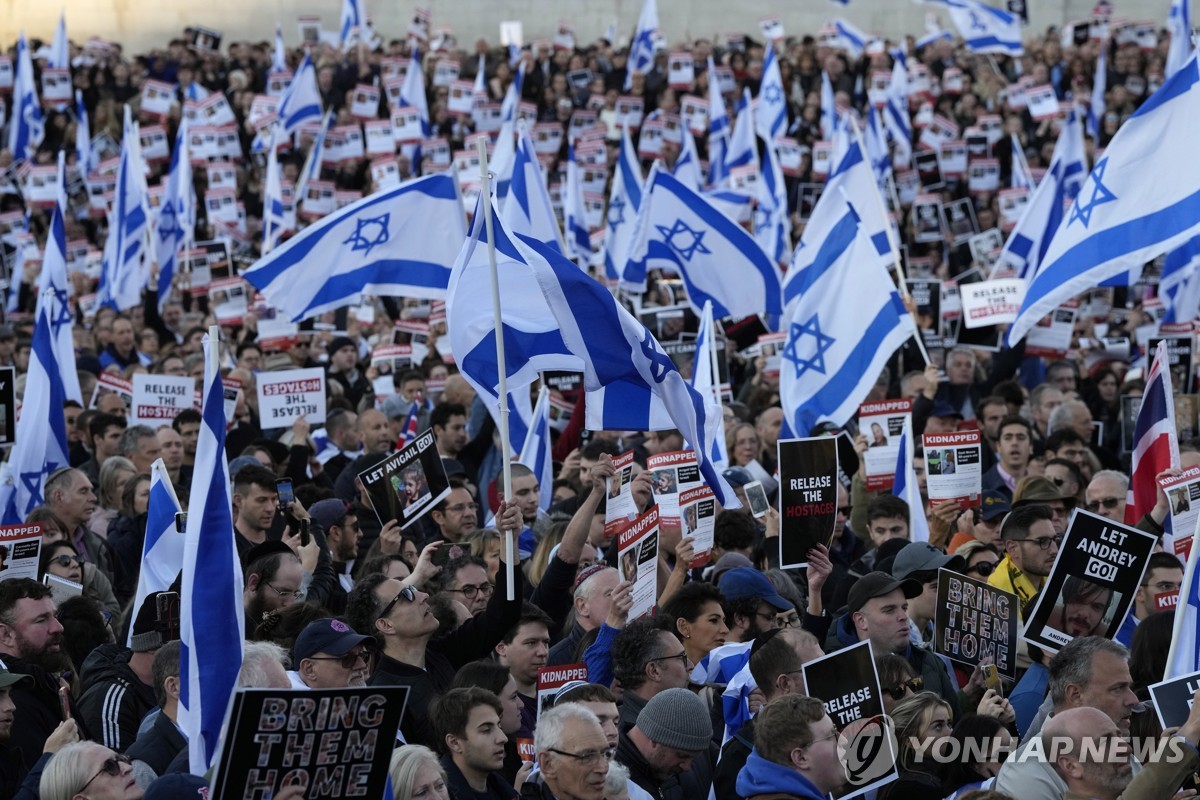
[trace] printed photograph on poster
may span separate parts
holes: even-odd
[[[537,669],[537,687],[536,691],[537,709],[537,717],[539,721],[543,712],[551,707],[558,692],[567,684],[573,681],[588,682],[588,672],[587,665],[583,663],[574,663],[555,666],[541,667]]]
[[[332,689],[238,689],[232,698],[227,727],[211,784],[214,797],[242,797],[245,787],[259,787],[265,797],[277,795],[284,786],[325,786],[323,797],[384,797],[387,785],[389,760],[409,694],[409,686],[377,686]],[[293,746],[289,733],[289,720],[305,718],[305,747]],[[344,713],[313,713],[320,708],[346,709]],[[347,714],[354,722],[347,732]]]
[[[1195,393],[1196,351],[1196,336],[1191,323],[1165,323],[1159,326],[1159,335],[1148,339],[1146,346],[1147,358],[1152,360],[1159,341],[1165,342],[1172,383],[1172,389],[1183,394]]]
[[[1200,513],[1200,467],[1193,467],[1183,471],[1179,476],[1169,476],[1158,481],[1169,502],[1172,529],[1175,533],[1176,540],[1185,536],[1191,536],[1195,529],[1197,518]]]
[[[702,483],[694,453],[690,451],[677,451],[648,456],[646,469],[650,473],[653,498],[659,509],[662,525],[678,525],[680,521],[679,495],[683,490],[692,488]]]
[[[979,232],[972,199],[962,198],[941,206],[942,219],[943,227],[953,239],[953,244],[958,245],[968,242],[970,238]]]
[[[324,423],[326,414],[326,373],[322,367],[260,373],[257,382],[257,390],[260,424],[264,430],[290,427],[297,418],[304,417],[313,425]]]
[[[911,416],[913,402],[910,398],[860,404],[858,415],[860,432],[867,438],[867,449],[863,459],[865,463],[865,480],[867,491],[889,490],[892,486],[898,456],[899,438]]]
[[[133,381],[109,372],[100,372],[89,404],[89,408],[95,408],[100,398],[107,394],[118,394],[124,402],[126,409],[132,407],[133,401]]]
[[[613,457],[614,475],[606,480],[606,491],[604,536],[605,540],[611,540],[631,521],[637,517],[638,512],[636,502],[632,494],[631,484],[634,478],[634,451],[629,451]]]
[[[923,434],[923,446],[926,469],[926,482],[928,497],[931,502],[953,500],[963,509],[979,506],[981,501],[981,433],[978,429],[946,434]]]
[[[408,527],[451,493],[443,464],[437,449],[432,431],[427,431],[376,466],[359,474],[380,523],[384,524],[393,519],[400,521],[402,529]]]
[[[1060,359],[1065,358],[1071,343],[1077,308],[1064,306],[1054,310],[1029,330],[1025,337],[1027,357],[1036,356],[1049,359]]]
[[[654,612],[657,594],[657,571],[660,536],[658,506],[651,506],[646,512],[627,525],[620,533],[618,539],[618,561],[621,580],[632,583],[632,605],[629,611],[629,620]]]
[[[782,569],[805,568],[809,551],[819,544],[829,546],[833,535],[837,512],[838,438],[829,436],[778,441],[777,446],[777,460],[779,472],[780,562]]]
[[[40,522],[8,526],[0,526],[0,580],[19,578],[37,579],[39,568],[39,559],[43,528]]]
[[[1110,639],[1116,633],[1133,603],[1150,556],[1158,540],[1153,535],[1076,508],[1049,574],[1032,610],[1027,613],[1022,638],[1036,646],[1056,651],[1078,636],[1095,635]]]
[[[884,709],[880,684],[870,641],[865,640],[804,664],[802,669],[807,695],[822,699],[827,713],[840,732],[838,752],[862,754],[863,746],[855,747],[858,736],[874,739],[876,747],[881,741],[887,750],[860,764],[841,791],[832,795],[839,800],[854,797],[880,788],[898,778],[891,736],[879,735],[880,730],[870,727],[883,721]]]
[[[685,537],[691,537],[693,546],[693,559],[690,565],[694,568],[706,565],[711,559],[714,537],[716,502],[711,488],[705,484],[695,488],[684,490],[679,497],[682,524],[681,535]]]
[[[977,580],[951,570],[939,568],[934,625],[935,635],[934,652],[969,667],[973,667],[988,659],[1004,677],[1015,680],[1020,604],[1015,594],[994,587],[984,580]]]
[[[919,195],[915,200],[912,207],[912,217],[913,241],[920,243],[929,243],[942,241],[944,237],[941,212],[941,203],[937,195]]]
[[[15,384],[15,367],[0,367],[0,447],[14,444],[16,440],[16,409]]]

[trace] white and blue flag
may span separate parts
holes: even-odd
[[[909,540],[916,542],[929,542],[930,533],[918,482],[913,464],[914,452],[914,437],[910,419],[907,419],[899,443],[893,483],[892,494],[906,502],[909,507]]]
[[[332,111],[327,111],[323,117],[321,126],[313,140],[298,178],[294,193],[297,204],[302,203],[305,196],[305,187],[308,182],[320,179],[326,137],[333,115]]]
[[[142,303],[142,291],[147,283],[146,235],[149,227],[144,164],[141,156],[138,129],[132,118],[130,108],[127,104],[124,109],[124,126],[115,192],[108,218],[109,225],[98,290],[98,300],[101,305],[124,311]]]
[[[317,314],[357,302],[363,293],[438,299],[444,298],[452,264],[466,234],[458,185],[452,171],[415,179],[359,200],[309,226],[256,263],[244,276],[276,307],[296,322]]]
[[[352,45],[366,41],[369,35],[367,29],[367,18],[364,0],[343,0],[340,22],[339,41],[341,47],[344,52]]]
[[[727,178],[726,157],[729,146],[730,125],[725,102],[715,71],[714,61],[710,55],[708,63],[709,125],[707,145],[708,145],[709,169],[707,184],[713,186],[721,185]]]
[[[56,28],[55,33],[50,46],[50,50],[46,65],[51,68],[58,69],[69,69],[71,65],[70,60],[70,45],[65,18],[65,12],[61,12]]]
[[[521,101],[526,70],[526,64],[523,59],[518,66],[513,78],[506,91],[501,108],[501,122],[515,122],[519,105]]]
[[[38,278],[37,310],[39,314],[43,305],[47,305],[53,343],[53,349],[66,399],[83,404],[83,399],[76,369],[74,330],[74,320],[69,301],[65,224],[67,209],[65,181],[65,153],[59,151],[56,202],[46,242],[42,268]]]
[[[885,187],[888,183],[892,168],[889,152],[888,136],[882,113],[871,104],[868,110],[866,126],[863,132],[865,149],[878,186]]]
[[[81,90],[75,90],[76,123],[75,144],[76,166],[81,179],[86,185],[89,175],[95,171],[96,165],[94,156],[91,147],[90,127],[88,114]]]
[[[276,144],[276,129],[273,129],[270,138],[264,177],[261,254],[265,257],[276,247],[283,233],[287,231],[289,226],[283,200],[281,176]]]
[[[1191,0],[1172,0],[1167,21],[1167,27],[1170,34],[1169,48],[1164,66],[1164,77],[1168,79],[1178,71],[1183,68],[1193,53],[1190,7]]]
[[[820,107],[820,124],[823,140],[832,142],[838,127],[838,114],[834,91],[827,73],[823,69],[821,74]]]
[[[895,165],[906,166],[911,162],[913,148],[912,141],[912,127],[909,111],[906,57],[902,51],[896,50],[892,52],[894,60],[892,74],[886,93],[886,101],[882,110],[885,125],[894,148],[893,158]]]
[[[1158,296],[1164,301],[1165,311],[1161,323],[1183,323],[1196,319],[1200,310],[1200,236],[1195,236],[1183,245],[1166,254],[1159,283]]]
[[[757,185],[757,204],[755,209],[754,236],[764,252],[778,264],[785,264],[788,260],[791,248],[791,224],[788,208],[787,186],[778,157],[776,142],[768,140],[765,147],[766,161],[762,166],[760,179]]]
[[[1088,111],[1088,133],[1098,144],[1103,128],[1103,121],[1106,111],[1106,103],[1105,99],[1107,79],[1107,55],[1108,47],[1106,42],[1102,42],[1097,57],[1092,90]]]
[[[705,184],[698,151],[695,139],[688,126],[682,125],[682,141],[680,151],[673,166],[672,174],[692,191],[699,192]]]
[[[140,609],[147,596],[155,592],[167,591],[179,575],[183,567],[185,536],[177,532],[175,515],[182,510],[164,463],[161,458],[154,461],[151,468],[151,479],[145,533],[141,558],[141,565],[133,609]],[[131,643],[132,631],[131,625],[127,646]]]
[[[717,350],[716,326],[714,321],[711,302],[706,302],[702,313],[695,343],[695,350],[692,369],[691,386],[704,397],[712,397],[717,404],[721,404],[721,387],[716,358]],[[716,436],[710,456],[716,468],[723,471],[728,465],[727,443],[724,436]]]
[[[652,68],[654,61],[654,43],[658,34],[659,24],[656,0],[643,0],[643,5],[629,50],[627,61],[627,72],[624,89],[628,91],[632,85],[632,76],[634,72],[645,74]]]
[[[636,220],[642,204],[644,182],[637,154],[626,125],[621,131],[621,145],[611,184],[611,192],[605,218],[606,230],[604,241],[604,261],[606,278],[616,280],[621,277],[633,236]]]
[[[836,18],[833,22],[833,26],[836,36],[829,40],[829,46],[845,50],[855,59],[860,58],[867,43],[869,37],[854,25],[841,18]]]
[[[755,117],[758,134],[768,142],[773,144],[778,137],[785,135],[787,128],[787,95],[783,85],[777,57],[774,46],[769,45],[766,52],[758,98],[758,108]]]
[[[226,421],[224,411],[223,383],[219,371],[219,342],[213,337],[215,326],[205,341],[205,368],[202,413],[186,528],[181,585],[179,726],[188,740],[190,773],[203,776],[216,762],[221,731],[242,663],[245,619],[243,600],[243,578],[231,515],[230,477],[225,457]]]
[[[544,173],[538,160],[533,141],[527,130],[523,130],[517,147],[508,194],[503,204],[502,218],[511,230],[540,240],[562,252],[563,248],[559,224],[551,202]]]
[[[170,162],[166,189],[157,219],[154,241],[159,272],[157,282],[157,301],[160,314],[169,299],[175,274],[178,270],[180,250],[190,246],[194,233],[196,206],[188,146],[188,123],[185,117],[180,122]]]
[[[17,43],[14,83],[12,93],[12,106],[9,126],[8,147],[15,161],[31,160],[42,142],[44,134],[44,119],[37,90],[31,55],[22,31]]]
[[[975,0],[915,0],[915,2],[941,5],[947,9],[952,20],[962,36],[968,49],[975,53],[1020,56],[1024,53],[1021,37],[1021,18],[1017,14],[991,6]]]
[[[1010,179],[1010,188],[1026,188],[1031,193],[1036,189],[1037,183],[1028,164],[1022,144],[1016,134],[1011,134],[1010,137],[1012,165]]]
[[[286,136],[290,136],[303,124],[310,120],[320,119],[322,115],[322,102],[316,79],[316,71],[310,55],[306,54],[280,100],[278,111],[278,125]]]
[[[659,269],[678,274],[684,280],[689,302],[699,314],[707,300],[712,302],[714,317],[721,318],[766,314],[771,327],[777,325],[782,306],[780,300],[781,271],[778,264],[760,247],[751,234],[715,208],[711,202],[665,172],[655,171],[647,185],[643,200],[642,216],[623,276],[625,285],[644,288],[648,270]]]
[[[423,69],[418,49],[414,48],[404,82],[400,92],[400,103],[402,107],[413,107],[419,110],[423,137],[430,137],[432,130],[428,106]],[[404,145],[403,152],[408,155],[415,171],[419,168],[422,156],[421,143]]]
[[[1075,198],[1087,174],[1084,140],[1080,116],[1077,110],[1072,110],[1060,131],[1050,165],[1038,186],[1033,192],[1021,217],[1003,246],[999,259],[1018,272],[1019,277],[1029,280],[1035,276],[1055,233],[1059,228],[1066,213],[1066,208]]]
[[[733,132],[729,138],[725,154],[724,173],[727,179],[734,169],[752,166],[757,173],[759,167],[758,150],[750,90],[746,88],[737,106],[737,112]]]
[[[1008,335],[1010,344],[1018,341],[1043,317],[1066,300],[1176,248],[1200,233],[1200,162],[1192,156],[1194,148],[1193,123],[1200,115],[1200,75],[1195,57],[1169,79],[1120,128],[1091,171],[1046,252]]]
[[[583,181],[582,170],[575,157],[574,147],[569,145],[566,167],[566,177],[563,188],[563,209],[565,236],[566,255],[586,270],[593,254],[583,195]]]
[[[539,481],[539,508],[546,511],[553,503],[553,467],[551,433],[549,413],[549,389],[543,385],[532,411],[532,419],[522,446],[519,452],[519,462],[530,469]]]

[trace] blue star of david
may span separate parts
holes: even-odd
[[[771,210],[761,204],[756,207],[755,214],[755,219],[754,223],[756,231],[759,231],[770,225],[771,219]]]
[[[798,381],[807,371],[813,370],[823,375],[826,374],[824,356],[837,340],[821,331],[818,317],[815,313],[811,318],[802,324],[792,323],[789,327],[788,339],[782,354],[783,359],[793,364],[795,371],[795,377]],[[807,335],[815,340],[812,346],[813,353],[807,358],[802,356],[798,347],[800,340]]]
[[[20,473],[20,479],[28,491],[30,497],[24,512],[26,515],[35,508],[44,504],[41,482],[44,477],[59,467],[58,463],[47,464],[45,470]]]
[[[670,228],[660,225],[655,226],[663,238],[664,243],[674,250],[686,261],[690,261],[695,254],[711,254],[711,250],[701,243],[705,232],[691,229],[683,220],[678,219]],[[675,243],[675,236],[687,236],[693,237],[691,242],[685,246]]]
[[[674,364],[666,354],[657,349],[653,338],[647,328],[645,338],[640,342],[642,355],[649,361],[651,376],[656,383],[662,383],[671,372],[675,370]]]
[[[987,31],[987,27],[983,22],[975,11],[970,12],[971,30]]]
[[[364,251],[364,255],[368,257],[373,247],[385,244],[389,241],[389,233],[390,213],[384,213],[377,217],[367,217],[356,220],[356,230],[342,243],[352,245],[351,251]],[[376,229],[371,236],[372,225]]]
[[[179,228],[177,221],[177,215],[174,202],[168,202],[164,204],[160,214],[159,222],[157,228],[158,233],[163,242],[169,241],[177,235]]]
[[[778,85],[772,84],[764,88],[762,95],[762,99],[768,104],[773,105],[778,104],[783,102],[783,94],[781,89]]]
[[[1117,200],[1117,196],[1102,183],[1107,164],[1107,158],[1103,158],[1095,167],[1090,176],[1093,181],[1091,198],[1086,203],[1082,202],[1082,195],[1078,196],[1071,209],[1068,226],[1078,219],[1086,229],[1089,225],[1091,216],[1096,206]]]
[[[624,211],[626,204],[623,198],[618,198],[609,205],[607,221],[611,229],[615,231],[617,227],[625,222]]]
[[[54,311],[52,315],[51,324],[56,336],[64,325],[71,326],[74,321],[69,309],[68,295],[65,289],[54,288],[52,289],[56,302],[53,307]]]

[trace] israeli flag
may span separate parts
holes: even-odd
[[[51,309],[52,303],[43,302],[38,309],[29,360],[22,409],[16,428],[16,443],[2,469],[3,478],[0,482],[0,506],[3,510],[3,525],[21,524],[33,509],[44,504],[44,489],[46,478],[58,468],[70,465],[63,403],[66,398],[59,365],[56,359]]]
[[[691,682],[698,685],[710,685],[727,686],[748,663],[753,642],[725,644],[713,649],[694,666],[690,678]]]
[[[1194,320],[1200,312],[1200,235],[1191,239],[1182,246],[1166,254],[1159,284],[1159,296],[1165,303],[1166,312],[1161,321],[1165,323],[1179,323]]]
[[[659,23],[656,0],[644,0],[633,40],[630,45],[627,61],[627,72],[624,88],[627,92],[632,87],[632,75],[635,71],[645,75],[652,67],[654,60],[654,44],[659,28]]]
[[[724,172],[727,178],[733,169],[752,166],[758,171],[759,165],[757,139],[755,132],[754,117],[749,89],[744,89],[742,97],[737,106],[737,114],[732,136],[730,137],[725,157]]]
[[[316,79],[316,71],[310,56],[306,54],[304,58],[280,100],[278,111],[278,125],[286,136],[293,134],[301,125],[308,121],[321,118],[323,112],[321,98]]]
[[[837,33],[837,38],[830,44],[847,51],[855,59],[860,58],[869,38],[862,31],[844,19],[838,18],[833,21],[833,26]]]
[[[699,192],[704,185],[704,181],[697,146],[693,134],[685,124],[682,128],[682,145],[673,167],[673,175],[692,191]]]
[[[550,421],[549,416],[549,389],[544,385],[540,389],[538,399],[533,408],[531,423],[519,454],[519,462],[530,469],[539,481],[539,509],[546,510],[553,504],[553,466]]]
[[[902,51],[892,51],[894,61],[892,75],[886,94],[886,102],[882,111],[885,125],[894,148],[893,153],[894,164],[906,167],[911,161],[913,149],[911,120],[909,113],[906,59]]]
[[[1170,34],[1170,42],[1164,69],[1165,75],[1168,79],[1185,66],[1193,53],[1192,40],[1192,28],[1190,20],[1190,0],[1172,0],[1167,21],[1167,27]]]
[[[123,311],[142,303],[142,289],[147,284],[148,274],[145,249],[149,220],[147,210],[144,163],[141,156],[138,129],[132,120],[130,108],[127,104],[124,109],[124,129],[113,204],[109,216],[109,231],[104,252],[98,294],[100,304]]]
[[[180,121],[169,167],[166,192],[163,198],[156,224],[156,235],[154,240],[159,271],[157,282],[157,299],[160,314],[170,297],[174,277],[178,268],[180,250],[189,246],[193,239],[196,214],[196,206],[188,146],[188,122],[185,118]]]
[[[244,637],[243,578],[237,550],[231,512],[230,478],[225,457],[226,424],[222,381],[219,371],[219,346],[214,325],[205,341],[204,397],[184,545],[181,593],[179,726],[188,740],[190,773],[201,776],[212,767],[218,755],[218,741],[242,662]]]
[[[1014,133],[1010,135],[1012,164],[1010,182],[1010,188],[1026,188],[1031,193],[1036,189],[1037,185],[1027,161],[1020,141]]]
[[[606,277],[610,280],[616,280],[621,277],[634,231],[635,223],[642,204],[643,190],[643,178],[639,161],[627,127],[622,129],[621,147],[611,184],[611,191],[605,219],[606,226],[604,260]]]
[[[899,444],[892,491],[893,495],[903,500],[908,504],[910,513],[909,523],[910,541],[919,542],[929,542],[930,533],[913,463],[914,453],[914,436],[911,425],[911,420],[906,420]]]
[[[164,463],[161,458],[153,462],[151,470],[151,481],[140,573],[133,608],[140,609],[147,596],[154,592],[167,591],[183,568],[185,537],[176,531],[175,515],[182,510]],[[132,628],[127,641],[127,647],[132,640]]]
[[[758,109],[755,117],[758,134],[768,142],[773,144],[778,137],[785,135],[787,127],[787,95],[783,85],[777,57],[773,46],[768,46],[764,64],[758,98]]]
[[[271,70],[278,72],[286,71],[287,67],[286,50],[283,37],[281,24],[277,23],[275,34]]]
[[[513,78],[506,91],[501,108],[501,120],[506,123],[515,122],[519,104],[521,100],[526,69],[525,61],[523,59],[518,66]]]
[[[76,125],[75,142],[76,167],[82,180],[86,185],[89,175],[95,171],[96,166],[91,147],[90,127],[87,109],[80,90],[75,90]]]
[[[1108,48],[1107,43],[1103,42],[1100,47],[1096,62],[1092,92],[1088,110],[1088,133],[1097,144],[1103,131],[1103,121],[1106,111],[1107,55]]]
[[[65,220],[67,212],[65,181],[65,155],[59,150],[56,201],[46,242],[42,268],[38,278],[38,312],[44,304],[48,306],[53,348],[66,399],[82,404],[83,400],[76,370],[74,331],[74,320],[69,301],[66,249]]]
[[[311,145],[304,164],[298,178],[294,194],[298,204],[303,202],[306,184],[311,181],[320,179],[325,139],[331,122],[333,111],[327,111],[323,117],[321,126]]]
[[[60,16],[50,47],[50,51],[47,60],[47,67],[58,69],[69,69],[71,65],[70,60],[70,45],[66,25],[64,11]]]
[[[828,225],[829,215],[810,221],[804,240],[815,244],[802,244],[788,276],[786,291],[788,309],[784,326],[787,336],[781,363],[780,392],[786,427],[795,435],[805,436],[820,422],[829,421],[839,426],[848,421],[868,394],[892,353],[916,331],[886,266],[880,262],[877,237],[871,233],[887,225],[876,186],[854,143],[847,157],[857,156],[870,191],[851,196],[845,183],[829,182],[819,202],[841,213],[830,227],[817,228],[816,224]],[[830,298],[854,297],[854,304],[830,304]]]
[[[343,0],[341,14],[339,39],[342,50],[346,51],[351,46],[367,39],[367,17],[364,0]]]
[[[1066,208],[1076,198],[1087,172],[1083,132],[1079,113],[1073,109],[1061,129],[1049,167],[1041,182],[1034,191],[1021,217],[1007,239],[1001,252],[1000,259],[1017,271],[1020,277],[1030,280],[1035,276],[1055,233],[1059,228],[1066,213]]]
[[[502,219],[511,230],[537,239],[563,252],[562,238],[557,218],[550,200],[544,173],[538,160],[533,141],[527,130],[523,130],[517,148],[508,195],[503,204]]]
[[[486,98],[488,94],[487,86],[486,65],[486,54],[480,54],[478,60],[477,69],[473,85],[473,94],[477,101],[481,98]]]
[[[836,107],[835,95],[827,72],[822,69],[820,97],[821,102],[820,121],[822,136],[825,141],[833,141],[838,125],[838,113]]]
[[[568,160],[566,166],[566,178],[564,187],[564,217],[566,236],[566,254],[586,270],[592,256],[589,228],[587,222],[584,204],[582,170],[575,158],[574,146],[568,146]]]
[[[726,155],[730,145],[729,139],[730,125],[724,97],[721,92],[719,82],[716,78],[714,62],[711,55],[708,59],[709,128],[708,137],[709,171],[707,184],[714,186],[721,185],[728,177],[726,166]]]
[[[458,186],[452,171],[415,179],[357,201],[311,225],[260,260],[243,277],[263,293],[272,306],[289,315],[293,322],[360,301],[361,294],[443,299],[453,261],[466,232]]]
[[[715,403],[721,404],[721,389],[717,366],[717,350],[716,327],[713,315],[711,302],[705,302],[695,343],[695,350],[690,385],[704,398],[712,397]],[[723,471],[728,465],[728,455],[726,441],[722,434],[715,438],[710,456],[716,468]]]
[[[757,185],[757,204],[755,210],[755,239],[766,254],[778,264],[787,263],[791,248],[791,225],[788,209],[788,197],[786,183],[778,157],[777,147],[772,139],[765,143],[766,162],[761,171],[761,178]]]
[[[647,271],[659,269],[679,274],[685,284],[689,302],[698,314],[707,300],[712,302],[714,316],[738,318],[763,313],[776,322],[782,310],[780,299],[781,271],[747,231],[716,209],[711,202],[665,172],[655,171],[644,196],[643,214],[623,277],[624,283],[644,289]]]
[[[1020,312],[1009,331],[1009,343],[1016,343],[1042,318],[1061,303],[1110,278],[1137,267],[1187,242],[1200,231],[1200,162],[1192,156],[1195,139],[1188,133],[1200,113],[1200,76],[1195,55],[1122,125],[1081,187],[1072,207],[1046,250],[1041,266],[1030,284]]]
[[[18,36],[12,102],[12,118],[9,122],[8,147],[15,161],[32,160],[44,137],[44,120],[40,104],[30,52],[23,32]]]
[[[864,133],[864,143],[871,168],[878,186],[882,187],[886,186],[891,172],[891,163],[887,138],[887,134],[880,111],[878,111],[873,104],[869,106],[866,127]]]
[[[516,121],[504,121],[501,126],[495,145],[489,160],[488,167],[495,177],[493,183],[496,189],[497,197],[502,200],[506,199],[514,176],[516,157]],[[557,217],[555,223],[557,228]]]
[[[276,143],[276,128],[270,135],[263,195],[262,239],[261,252],[264,257],[274,249],[283,233],[289,229],[283,201],[280,168],[278,162]]]
[[[975,53],[1020,56],[1024,53],[1021,37],[1021,19],[1018,15],[985,4],[976,0],[913,0],[918,3],[937,4],[946,8],[963,38],[968,49]]]

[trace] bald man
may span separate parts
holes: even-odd
[[[1200,764],[1196,744],[1200,739],[1200,691],[1196,691],[1187,721],[1169,741],[1161,757],[1147,760],[1143,769],[1135,775],[1132,770],[1130,744],[1108,714],[1094,707],[1080,707],[1060,712],[1048,721],[1041,735],[1053,745],[1054,768],[1068,786],[1062,800],[1167,800],[1173,796],[1180,785]]]

